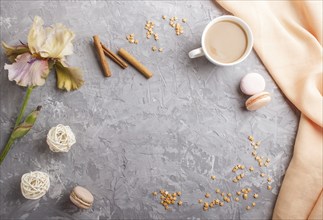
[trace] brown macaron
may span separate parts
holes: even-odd
[[[245,103],[246,108],[250,111],[254,111],[259,109],[265,106],[271,101],[271,97],[270,93],[266,92],[260,92],[250,97]]]
[[[70,195],[70,199],[74,205],[75,205],[80,208],[87,209],[88,209],[92,206],[94,199],[93,195],[85,188],[80,186],[76,186],[72,191]]]

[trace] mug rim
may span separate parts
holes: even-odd
[[[229,15],[225,15],[217,17],[210,22],[207,25],[204,29],[203,32],[201,39],[201,43],[202,49],[207,59],[214,64],[221,66],[232,66],[237,64],[241,62],[246,59],[249,55],[253,47],[253,35],[251,30],[248,24],[240,18],[235,16]],[[208,53],[205,46],[205,40],[206,34],[209,29],[211,26],[220,21],[232,21],[238,23],[245,32],[247,39],[247,47],[243,55],[238,59],[232,62],[228,63],[223,63],[216,60],[211,57]]]

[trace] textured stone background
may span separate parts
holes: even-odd
[[[28,135],[16,143],[1,167],[0,188],[0,219],[175,219],[269,219],[286,169],[291,156],[299,115],[283,96],[254,52],[240,65],[225,68],[214,66],[204,58],[190,60],[187,55],[190,50],[198,47],[203,29],[210,20],[227,13],[210,1],[7,1],[1,0],[1,40],[13,45],[26,40],[34,15],[42,16],[47,25],[60,21],[76,32],[75,54],[69,58],[69,63],[83,69],[86,83],[80,90],[68,93],[57,90],[55,86],[55,74],[50,75],[45,86],[35,89],[32,94],[27,111],[41,104],[43,108],[36,125]],[[113,50],[123,47],[133,54],[155,73],[148,81],[131,67],[123,70],[109,60],[113,74],[111,78],[103,77],[92,46],[92,37],[95,33],[100,35],[102,41]],[[8,81],[7,74],[2,68],[6,60],[1,50],[0,99],[0,145],[4,147],[21,104],[25,90]],[[265,77],[267,84],[266,90],[272,94],[273,100],[270,105],[256,112],[249,112],[244,109],[244,102],[247,97],[241,94],[238,87],[240,78],[248,72],[257,72]],[[246,212],[245,207],[253,201],[232,202],[205,212],[197,201],[207,192],[216,197],[214,191],[217,187],[227,192],[234,192],[245,186],[260,194],[256,208]],[[20,179],[23,173],[39,170],[49,173],[51,182],[50,190],[43,198],[33,201],[24,199],[20,192]],[[60,123],[70,125],[76,136],[77,142],[70,152],[61,154],[51,153],[45,141],[48,129]],[[262,171],[273,177],[273,191],[266,190],[266,180],[259,177],[260,170],[251,155],[251,148],[247,139],[250,133],[263,143],[258,152],[272,160],[270,166]],[[151,197],[151,192],[163,188],[170,191],[179,190],[183,192],[184,206],[166,212],[156,199]],[[86,211],[79,210],[69,202],[69,192],[77,184],[87,187],[95,195],[95,202],[92,208]],[[238,163],[258,167],[254,173],[246,172],[246,177],[238,184],[232,183],[232,167]],[[161,15],[174,16],[188,19],[188,23],[183,25],[185,34],[178,37],[168,23],[161,19]],[[146,40],[144,26],[146,20],[153,20],[156,24],[155,31],[159,33],[160,41]],[[140,45],[131,45],[125,39],[126,34],[135,33]],[[163,47],[164,53],[151,52],[152,45]],[[217,176],[216,182],[210,179],[211,174]]]

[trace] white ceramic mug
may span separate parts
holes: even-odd
[[[204,56],[211,62],[216,65],[223,66],[231,66],[239,63],[246,59],[246,58],[250,53],[252,49],[253,45],[253,36],[250,27],[241,19],[237,17],[228,15],[224,15],[226,16],[221,16],[214,19],[206,26],[204,30],[202,35],[201,42],[202,47],[200,48],[195,49],[189,52],[189,57],[191,58],[195,58],[199,57]],[[244,53],[239,59],[229,63],[223,63],[216,60],[211,57],[208,53],[206,49],[205,41],[206,35],[210,27],[214,24],[221,21],[229,21],[234,22],[239,25],[245,31],[247,39],[247,45],[246,49]]]

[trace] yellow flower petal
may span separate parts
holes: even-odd
[[[78,68],[72,67],[68,67],[64,66],[65,64],[60,63],[62,62],[56,62],[55,67],[57,78],[57,87],[60,89],[64,90],[64,89],[68,91],[73,90],[79,89],[84,83],[83,76],[81,70]]]
[[[32,27],[29,32],[28,37],[28,46],[32,54],[37,53],[38,53],[41,51],[42,51],[43,44],[45,43],[46,39],[46,32],[43,27],[44,22],[43,21],[39,16],[35,16],[34,21]]]
[[[67,28],[62,24],[59,23],[45,28],[43,27],[44,21],[38,16],[34,17],[34,22],[28,36],[28,45],[32,53],[38,53],[41,57],[46,58],[54,58],[61,59],[65,56],[73,54],[73,46],[72,41],[76,35],[72,31]]]
[[[22,45],[14,46],[10,46],[8,45],[4,42],[2,42],[2,46],[7,57],[10,62],[15,62],[16,57],[21,54],[29,52],[29,48],[26,46]]]

